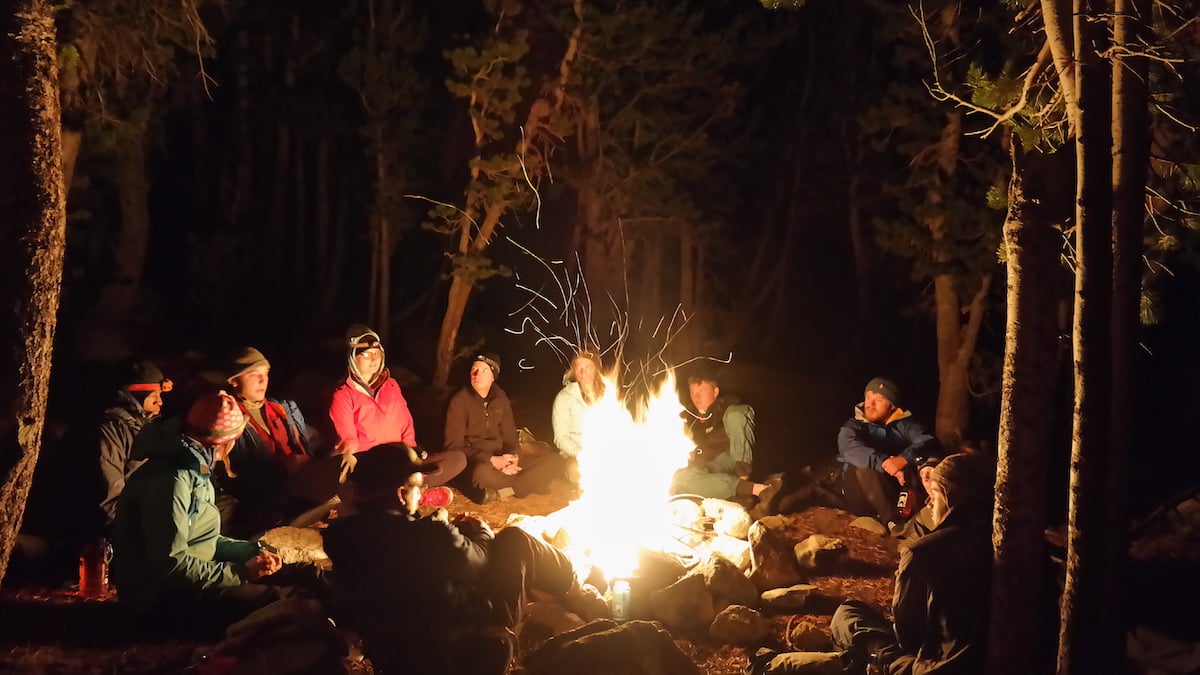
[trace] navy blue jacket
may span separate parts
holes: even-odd
[[[838,435],[838,460],[844,464],[866,468],[883,473],[882,463],[890,457],[899,455],[915,466],[924,459],[941,454],[940,445],[908,411],[899,410],[884,425],[866,421],[860,404],[855,407],[855,415],[843,424]]]

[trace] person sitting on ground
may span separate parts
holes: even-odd
[[[671,494],[692,494],[713,498],[735,500],[746,505],[759,504],[759,516],[771,513],[772,501],[781,488],[782,476],[775,474],[764,483],[750,481],[753,458],[754,430],[754,409],[748,405],[739,403],[733,397],[721,395],[719,383],[712,373],[703,373],[689,378],[689,393],[692,406],[681,413],[688,435],[696,446],[688,465],[675,473],[671,488]]]
[[[599,353],[585,349],[576,353],[570,362],[570,368],[564,376],[564,385],[555,398],[552,410],[553,441],[560,453],[570,458],[577,458],[582,448],[582,431],[583,419],[587,409],[604,397],[605,384],[601,375],[602,365]]]
[[[315,466],[309,431],[298,405],[293,401],[268,396],[271,365],[259,350],[252,347],[239,347],[227,359],[222,372],[247,420],[246,430],[235,442],[229,454],[229,464],[235,475],[231,476],[220,470],[214,473],[218,491],[233,498],[234,503],[221,497],[223,533],[229,536],[248,536],[282,524],[289,518],[333,496],[339,467],[330,462],[324,467]],[[308,494],[298,485],[319,482],[304,476],[322,468],[330,475],[321,494]]]
[[[834,613],[830,625],[833,641],[848,663],[847,673],[863,673],[869,665],[891,675],[908,675],[934,672],[947,675],[973,675],[983,671],[989,620],[993,550],[991,540],[995,467],[993,459],[980,453],[965,453],[948,456],[933,469],[929,481],[935,530],[912,543],[901,547],[893,604],[894,623],[889,623],[879,612],[859,601],[845,601]],[[788,655],[759,649],[750,672],[759,675],[790,673]]]
[[[147,462],[131,475],[119,499],[114,527],[112,574],[121,604],[135,617],[146,620],[148,625],[212,619],[216,626],[224,626],[276,600],[302,594],[294,587],[251,583],[275,574],[281,567],[280,557],[253,542],[227,538],[220,534],[220,516],[215,503],[211,476],[213,463],[225,457],[247,422],[233,397],[221,390],[200,396],[190,408],[184,421],[170,420],[146,429],[134,444],[133,457]]]
[[[105,484],[105,495],[99,506],[104,514],[106,528],[110,527],[115,519],[118,499],[129,477],[146,460],[131,458],[130,454],[136,437],[149,422],[158,418],[163,406],[163,393],[171,391],[173,385],[156,365],[147,359],[130,360],[122,366],[121,383],[113,406],[105,410],[99,429],[99,465]]]
[[[338,625],[356,631],[377,673],[468,674],[483,675],[503,673],[510,655],[506,629],[515,627],[532,589],[561,599],[568,608],[589,619],[605,616],[608,608],[593,588],[580,585],[571,563],[561,552],[516,527],[508,527],[495,536],[486,523],[464,513],[449,523],[445,517],[418,517],[413,497],[422,487],[424,472],[437,468],[423,463],[412,449],[400,443],[389,443],[360,454],[357,469],[349,476],[344,494],[344,513],[324,531],[325,549],[335,567],[331,577],[331,603]]]
[[[841,487],[847,506],[856,513],[875,516],[885,525],[897,525],[896,503],[902,486],[913,489],[914,504],[922,504],[925,496],[920,473],[930,471],[929,460],[942,454],[938,442],[908,411],[899,407],[899,389],[893,381],[877,376],[866,384],[863,401],[854,408],[854,416],[844,423],[839,431],[837,458],[843,467]]]
[[[519,497],[548,493],[551,480],[566,477],[566,459],[556,453],[520,454],[518,435],[510,402],[506,394],[495,381],[500,371],[500,357],[491,353],[477,356],[471,365],[468,386],[461,389],[449,400],[445,430],[445,451],[465,453],[471,463],[471,479],[474,486],[484,491],[483,503],[502,497],[510,491]]]
[[[346,332],[348,378],[334,392],[328,413],[339,440],[334,452],[347,458],[349,468],[353,466],[354,454],[381,444],[399,441],[417,449],[416,433],[411,412],[398,384],[386,369],[384,347],[377,333],[363,324],[352,324]],[[429,454],[424,461],[438,468],[425,476],[426,485],[441,487],[460,474],[467,464],[466,456],[460,451],[446,449],[441,452]],[[448,490],[427,490],[424,498],[427,505],[442,506],[449,502],[452,493]]]

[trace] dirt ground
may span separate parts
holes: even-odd
[[[197,652],[212,645],[201,642],[138,634],[122,623],[114,597],[86,600],[70,589],[0,588],[0,673],[45,674],[173,673],[185,671]],[[768,646],[787,650],[789,628],[805,620],[826,630],[833,611],[843,599],[855,598],[889,611],[897,556],[896,542],[848,526],[853,517],[841,511],[817,507],[795,515],[787,535],[796,542],[815,532],[835,536],[846,541],[851,559],[844,576],[813,577],[809,582],[817,586],[820,592],[809,599],[809,613],[801,615],[772,616],[773,636]],[[486,505],[474,504],[459,494],[451,508],[452,513],[472,512],[499,529],[511,513],[545,515],[567,505],[568,496],[559,493],[522,499],[510,499]],[[700,667],[701,672],[717,675],[742,674],[748,662],[748,649],[718,644],[701,636],[677,638],[677,643]],[[371,673],[369,662],[346,663],[352,673]]]

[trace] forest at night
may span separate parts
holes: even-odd
[[[558,400],[575,383],[584,390],[581,354],[603,375],[622,407],[654,407],[654,392],[667,375],[683,421],[710,412],[696,386],[708,383],[723,406],[750,407],[747,449],[730,493],[710,496],[746,506],[745,567],[729,552],[714,569],[688,561],[654,593],[666,593],[699,574],[709,586],[702,625],[665,610],[652,592],[646,563],[634,582],[633,619],[653,619],[663,642],[637,642],[637,621],[612,626],[613,642],[549,640],[569,627],[515,629],[512,672],[864,673],[838,639],[840,601],[857,600],[893,621],[900,650],[905,558],[921,539],[897,537],[888,516],[859,511],[841,490],[853,468],[840,431],[857,417],[883,429],[910,412],[942,457],[960,454],[988,461],[991,552],[980,636],[968,659],[946,672],[1095,674],[1200,672],[1194,571],[1200,565],[1200,444],[1187,421],[1200,405],[1200,5],[1195,0],[13,0],[0,9],[0,341],[6,346],[0,447],[0,672],[239,672],[269,657],[215,633],[144,632],[130,624],[119,591],[86,599],[74,566],[84,541],[121,539],[80,511],[95,510],[96,428],[131,363],[154,362],[152,428],[184,424],[218,387],[244,399],[239,379],[254,367],[270,368],[270,396],[299,407],[307,459],[362,492],[335,400],[348,385],[379,401],[389,377],[409,414],[405,442],[423,461],[454,448],[456,397],[487,397],[492,381],[510,398],[521,449],[500,473],[515,475],[518,454],[564,459],[564,474],[534,496],[496,497],[472,466],[449,483],[449,517],[481,520],[489,536],[550,516],[586,495],[594,461],[566,450]],[[866,465],[934,509],[933,463],[918,472],[915,444]],[[367,629],[333,665],[263,672],[410,672],[388,663]],[[713,570],[731,562],[753,582],[746,603],[712,587]],[[760,628],[753,639],[717,630],[727,611],[746,604]],[[805,563],[799,547],[813,536],[839,541],[838,563]],[[302,519],[308,533],[356,516],[353,500]],[[615,654],[682,653],[683,664],[603,661]],[[808,605],[780,605],[771,589],[813,584]],[[566,550],[586,537],[546,525],[542,543]],[[775,545],[796,571],[764,582]],[[696,506],[706,546],[724,516]],[[896,411],[885,422],[869,417],[872,388]],[[657,459],[610,460],[626,473],[650,473]],[[224,439],[215,436],[200,472],[218,471]],[[381,374],[359,379],[363,356],[379,351]],[[840,655],[807,666],[775,654]],[[595,582],[612,611],[612,581]]]

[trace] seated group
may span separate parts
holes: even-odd
[[[521,454],[509,399],[495,381],[500,371],[499,357],[481,354],[471,364],[470,383],[449,400],[444,448],[428,454],[418,450],[412,416],[397,383],[388,375],[378,334],[358,324],[346,333],[348,377],[334,393],[328,412],[339,439],[332,455],[314,458],[303,417],[294,402],[268,397],[269,364],[259,351],[247,347],[232,359],[226,374],[231,393],[214,390],[198,397],[183,418],[148,425],[170,384],[152,364],[138,364],[121,393],[121,404],[105,417],[101,461],[110,485],[104,504],[114,549],[113,574],[123,605],[154,624],[203,616],[222,626],[276,601],[302,598],[358,631],[378,672],[500,672],[512,649],[501,633],[487,633],[487,628],[515,626],[530,588],[565,600],[586,618],[605,614],[605,604],[559,551],[513,527],[495,534],[479,519],[461,515],[452,522],[416,517],[417,505],[444,506],[452,495],[443,485],[463,471],[488,500],[509,491],[521,496],[547,491],[551,481],[571,476],[572,460],[580,450],[580,422],[586,409],[604,395],[598,354],[577,353],[553,408],[555,452]],[[937,442],[898,405],[898,388],[888,380],[875,378],[838,436],[843,495],[886,522],[894,518],[894,499],[901,486],[928,490],[934,507],[930,527],[946,521],[946,495],[957,497],[958,464],[946,464],[940,488],[931,461]],[[783,492],[780,474],[760,483],[751,480],[754,410],[721,395],[716,379],[704,375],[688,382],[692,406],[682,416],[696,447],[691,463],[675,475],[672,492],[737,500],[770,514]],[[323,538],[336,572],[331,580],[311,566],[282,565],[278,555],[247,538],[330,499],[336,493],[344,499]],[[878,659],[885,644],[854,647]],[[773,654],[756,664],[770,673]]]

